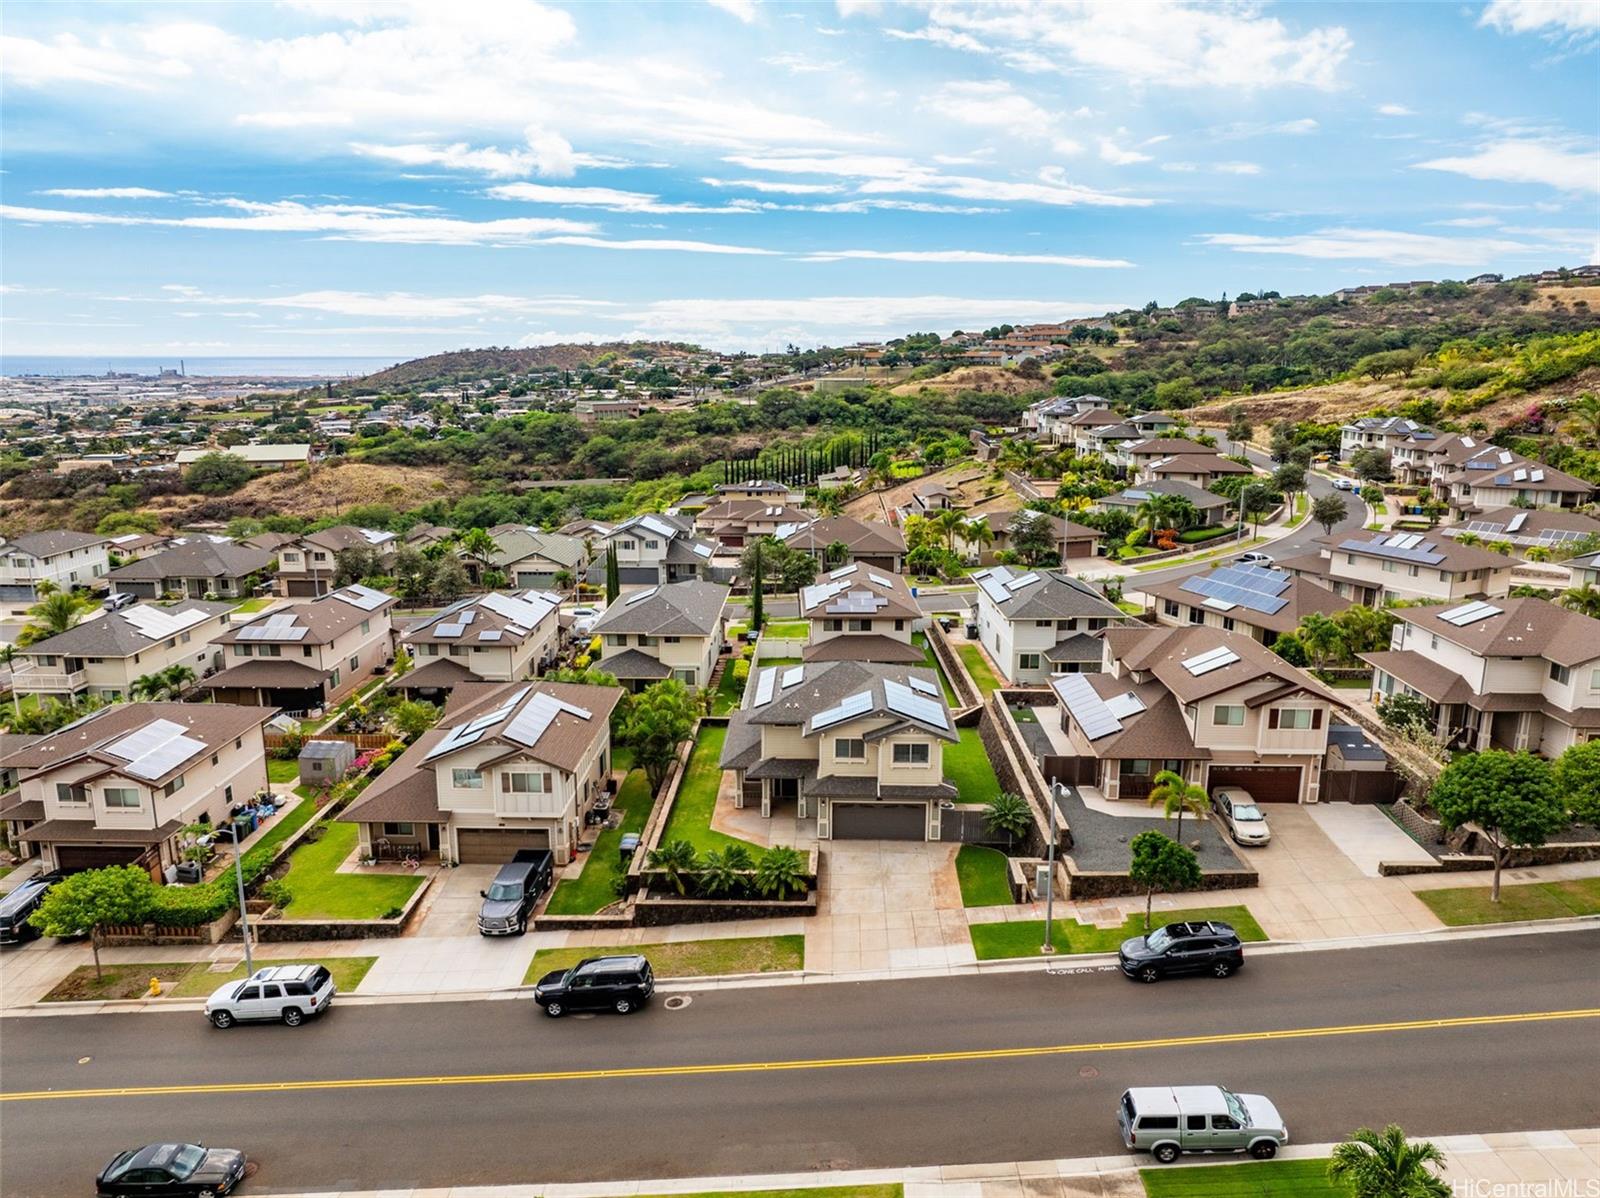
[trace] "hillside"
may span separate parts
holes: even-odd
[[[612,342],[596,344],[562,344],[525,348],[490,348],[454,351],[415,359],[352,381],[336,389],[341,394],[368,394],[441,382],[474,380],[498,374],[520,374],[543,367],[565,370],[579,369],[608,352],[646,356],[653,356],[680,348],[667,343]]]
[[[968,391],[1011,397],[1035,397],[1049,390],[1049,381],[1041,377],[1029,378],[1011,368],[981,367],[957,367],[945,373],[930,378],[910,380],[893,388],[892,394],[903,396],[915,396],[926,392],[947,394]]]

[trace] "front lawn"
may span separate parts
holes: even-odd
[[[945,779],[955,785],[959,793],[959,801],[965,803],[987,803],[1000,793],[1000,785],[977,728],[960,728],[960,741],[954,744],[946,743],[943,749],[943,772]]]
[[[245,600],[233,608],[233,612],[247,614],[254,613],[264,610],[272,604],[273,598],[269,596],[260,596]]]
[[[979,646],[969,643],[963,643],[955,646],[968,672],[977,686],[982,697],[986,700],[1001,684],[988,663]]]
[[[642,954],[648,958],[657,978],[684,978],[746,973],[793,971],[804,968],[804,935],[792,935],[629,945],[586,946],[541,950],[534,955],[524,978],[524,985],[531,985],[547,973],[568,968],[589,957]]]
[[[968,844],[959,850],[956,860],[956,866],[964,907],[978,907],[1012,904],[1014,900],[1009,881],[1009,862],[1005,854],[990,848]]]
[[[267,764],[267,770],[269,782],[275,784],[286,784],[298,782],[299,778],[298,760],[269,758]]]
[[[292,897],[282,914],[288,919],[381,919],[399,910],[423,882],[420,876],[384,874],[343,874],[335,872],[357,847],[358,825],[351,823],[330,822],[318,840],[301,844],[289,857],[289,871],[284,880]]]
[[[1502,886],[1500,903],[1490,902],[1488,887],[1473,887],[1417,890],[1416,895],[1444,923],[1451,926],[1566,918],[1600,913],[1600,878],[1581,879]]]
[[[42,1000],[49,1002],[135,999],[147,996],[150,978],[160,979],[162,996],[181,998],[207,997],[228,981],[243,980],[246,971],[242,962],[229,973],[211,972],[208,961],[170,963],[139,963],[103,966],[103,977],[97,979],[92,965],[79,966],[58,983]],[[376,957],[336,957],[316,961],[306,960],[257,958],[254,962],[256,969],[273,965],[323,964],[328,967],[340,992],[355,990],[375,961]]]
[[[710,825],[723,775],[719,762],[727,731],[726,725],[702,725],[661,839],[662,844],[675,840],[686,840],[700,852],[740,844],[759,858],[762,851],[761,846],[712,830]]]
[[[280,960],[257,958],[253,962],[257,969],[274,965],[299,965],[320,964],[329,969],[339,994],[354,992],[376,961],[376,957],[360,956],[356,957],[334,957],[318,959],[284,959]],[[228,982],[242,980],[247,976],[242,962],[226,975],[212,972],[201,962],[201,968],[180,979],[171,991],[172,996],[181,998],[207,997],[217,988]]]
[[[978,960],[1038,956],[1044,937],[1044,920],[971,925],[969,932]],[[1129,916],[1120,927],[1106,929],[1080,923],[1075,920],[1056,920],[1053,942],[1058,954],[1084,954],[1116,951],[1122,941],[1143,934],[1143,912]],[[1152,917],[1152,929],[1166,923],[1202,919],[1215,919],[1232,925],[1243,941],[1264,941],[1267,936],[1244,906],[1230,906],[1155,912]]]
[[[1326,1175],[1327,1157],[1305,1160],[1278,1160],[1232,1164],[1140,1169],[1140,1176],[1148,1198],[1349,1198],[1349,1188],[1329,1182]]]
[[[684,1194],[644,1196],[646,1198],[904,1198],[904,1187],[899,1183],[884,1184],[749,1191],[731,1191],[697,1192]]]
[[[613,807],[621,816],[621,826],[601,831],[587,857],[579,878],[560,881],[546,906],[546,914],[557,915],[594,914],[618,899],[614,883],[625,874],[625,866],[619,856],[618,847],[623,833],[642,833],[653,804],[654,797],[643,770],[635,770],[625,777]]]

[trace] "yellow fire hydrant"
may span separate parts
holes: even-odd
[[[160,996],[161,992],[161,984],[158,978],[153,976],[150,978],[148,996],[155,997]]]

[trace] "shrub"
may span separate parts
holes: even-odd
[[[751,671],[751,662],[745,658],[741,658],[733,663],[732,670],[734,680],[742,682],[747,680]]]

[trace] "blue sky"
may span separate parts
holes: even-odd
[[[466,346],[657,336],[753,350],[1086,314],[1143,302],[1269,288],[1292,294],[1386,279],[1461,277],[1600,261],[1600,9],[1593,0],[1494,0],[1462,4],[1188,4],[1170,0],[781,4],[765,0],[561,6],[524,0],[371,3],[294,0],[277,4],[7,4],[0,103],[0,335],[9,354],[413,355]]]

